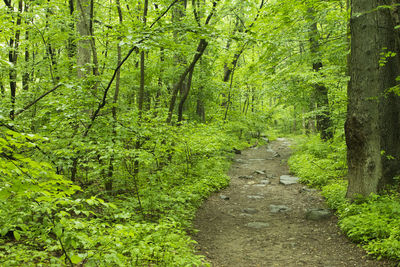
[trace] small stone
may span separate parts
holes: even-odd
[[[265,172],[260,170],[257,170],[253,172],[256,174],[265,175],[266,173]]]
[[[291,210],[292,209],[284,205],[271,205],[269,206],[270,208],[270,212],[272,213],[287,212]]]
[[[299,191],[300,193],[305,192],[317,192],[317,189],[311,189],[306,187],[302,187]]]
[[[252,222],[245,225],[248,227],[258,229],[269,227],[269,224],[265,222]]]
[[[241,151],[235,148],[233,148],[233,151],[234,153],[239,155],[240,153],[241,155]]]
[[[243,175],[238,177],[240,179],[253,179],[254,177],[250,175]]]
[[[292,176],[287,175],[284,175],[280,176],[280,183],[284,185],[288,185],[295,184],[299,181],[300,178]]]
[[[260,183],[265,185],[270,184],[270,181],[267,179],[263,179],[265,180],[261,180]]]
[[[306,212],[306,219],[316,221],[318,221],[330,218],[332,214],[331,214],[330,210],[326,209],[311,209]]]
[[[246,208],[242,210],[244,213],[249,214],[254,214],[258,212],[258,210],[254,208]]]
[[[265,196],[255,195],[248,195],[247,197],[250,199],[263,199],[264,197]]]
[[[273,156],[274,157],[276,158],[281,156],[280,155],[280,154],[276,152],[275,152]]]
[[[236,159],[234,160],[238,163],[246,163],[246,161],[242,159]]]
[[[228,200],[231,198],[228,196],[224,195],[220,195],[220,198],[223,200]]]
[[[249,185],[254,185],[255,183],[255,181],[250,181],[246,183]]]
[[[264,187],[267,185],[265,184],[254,184],[254,186],[259,187]]]

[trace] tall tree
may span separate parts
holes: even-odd
[[[373,0],[352,0],[351,5],[351,17],[350,21],[351,35],[350,77],[348,92],[348,110],[345,128],[346,135],[348,168],[348,177],[349,183],[347,197],[354,198],[358,195],[366,196],[372,193],[378,193],[393,181],[393,177],[400,172],[400,97],[389,90],[397,85],[396,78],[400,73],[399,54],[399,44],[396,40],[398,34],[395,29],[395,25],[390,8],[379,7],[383,1]],[[396,1],[397,6],[400,1]]]
[[[313,99],[316,103],[318,109],[318,113],[316,117],[317,126],[317,130],[319,131],[321,139],[325,141],[332,138],[333,136],[329,107],[328,88],[320,82],[315,84],[314,85],[314,97]],[[310,35],[309,39],[310,43],[310,50],[313,62],[312,61],[312,66],[313,70],[317,75],[321,75],[320,71],[323,66],[322,61],[320,49],[320,35],[318,30],[317,23],[315,15],[315,10],[312,8],[308,8],[308,13],[310,21]]]
[[[77,24],[77,30],[79,34],[79,39],[77,43],[77,66],[78,78],[82,78],[86,76],[90,73],[91,54],[90,39],[91,32],[92,20],[91,16],[92,12],[91,0],[77,0],[78,19]]]
[[[200,40],[195,53],[191,62],[186,68],[182,74],[180,75],[178,80],[175,84],[172,90],[172,94],[169,106],[168,115],[166,122],[169,123],[172,121],[172,114],[175,107],[175,104],[179,89],[181,88],[185,80],[188,75],[191,82],[191,74],[200,58],[202,57],[208,45],[208,41],[204,38],[200,39]],[[219,0],[213,1],[212,9],[206,19],[204,23],[205,26],[209,25],[211,18],[215,15],[216,9],[217,3],[218,5]],[[183,95],[184,100],[182,103],[182,107],[186,99],[185,92]],[[183,119],[181,115],[180,120]]]
[[[13,36],[10,38],[8,43],[9,47],[9,59],[10,65],[9,76],[10,96],[11,108],[9,116],[13,121],[15,113],[15,107],[17,87],[17,65],[19,53],[20,37],[21,32],[20,27],[22,21],[23,1],[21,0],[18,1],[18,8],[15,13],[11,0],[8,1],[4,0],[8,10],[11,14],[12,19],[14,20],[16,19],[14,31]]]

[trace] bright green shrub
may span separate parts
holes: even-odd
[[[340,180],[328,184],[322,187],[322,191],[321,193],[325,198],[327,204],[328,204],[329,208],[336,210],[340,210],[348,205],[348,200],[345,198],[347,189],[347,182],[342,180]]]
[[[371,241],[366,245],[364,247],[369,253],[370,254],[376,256],[378,259],[384,257],[398,261],[400,258],[400,232],[398,228],[392,232],[396,232],[387,238],[382,240],[373,240]]]
[[[340,226],[347,234],[352,239],[359,242],[367,242],[376,239],[385,239],[389,237],[394,229],[397,229],[398,225],[400,225],[400,203],[398,197],[386,195],[380,196],[376,195],[372,195],[365,202],[359,203],[356,202],[348,205],[347,207],[340,212]]]
[[[330,181],[342,179],[344,177],[346,170],[345,158],[340,155],[341,150],[337,150],[335,145],[323,142],[317,137],[310,137],[310,138],[299,140],[296,145],[294,154],[290,158],[288,162],[291,171],[300,177],[300,181],[310,186],[320,188],[325,185],[327,185]]]

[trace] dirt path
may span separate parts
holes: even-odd
[[[280,176],[288,174],[287,160],[290,154],[289,141],[285,139],[279,139],[267,146],[245,150],[236,159],[230,170],[231,184],[228,188],[210,197],[198,212],[193,226],[200,231],[193,237],[198,243],[198,250],[214,266],[240,267],[257,266],[392,266],[386,262],[376,261],[367,257],[364,252],[345,238],[336,225],[337,220],[334,216],[316,221],[306,218],[306,212],[311,209],[318,208],[325,208],[322,198],[317,192],[310,190],[299,184],[283,185],[279,183]]]

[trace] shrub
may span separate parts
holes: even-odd
[[[345,198],[346,194],[347,186],[347,182],[342,180],[338,180],[340,181],[330,183],[330,184],[323,186],[321,194],[325,197],[326,202],[331,209],[340,211],[348,205],[348,200]]]

